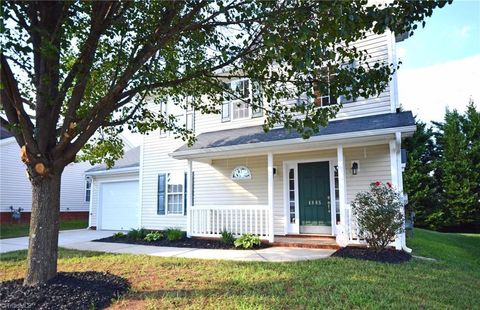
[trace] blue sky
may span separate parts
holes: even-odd
[[[419,28],[413,36],[397,44],[397,56],[402,63],[398,75],[399,101],[406,110],[411,110],[421,121],[442,121],[446,109],[456,109],[462,113],[471,97],[480,109],[480,1],[455,0],[452,4],[434,11],[431,17],[427,19],[425,28]]]
[[[402,58],[403,68],[415,68],[429,66],[455,60],[466,58],[480,53],[480,0],[471,1],[469,0],[456,0],[451,4],[444,7],[433,12],[432,16],[426,20],[426,26],[417,30],[413,36],[402,42],[397,45],[399,52],[398,56]],[[409,51],[402,55],[403,50]]]

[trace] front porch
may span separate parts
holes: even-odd
[[[187,235],[193,237],[220,237],[223,230],[238,236],[247,233],[252,233],[271,243],[282,236],[315,234],[334,238],[339,245],[362,244],[363,240],[349,205],[357,193],[368,189],[371,182],[390,182],[402,192],[401,132],[412,133],[414,128],[398,127],[374,130],[370,126],[384,126],[383,121],[373,125],[364,121],[359,126],[365,126],[365,130],[337,133],[345,128],[337,124],[326,133],[305,140],[286,133],[283,129],[276,129],[268,133],[258,132],[259,128],[244,128],[201,134],[193,148],[182,147],[170,155],[176,159],[187,159],[187,184],[194,184],[194,189],[186,191],[187,221]],[[399,235],[394,244],[399,249],[404,243],[404,235]],[[346,126],[359,119],[341,121]],[[397,114],[399,119],[406,114]]]

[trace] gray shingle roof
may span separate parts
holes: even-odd
[[[140,147],[138,146],[124,153],[123,157],[117,160],[112,168],[108,169],[110,170],[114,170],[123,168],[138,167],[139,167],[140,159]],[[107,170],[107,168],[106,164],[99,164],[88,170],[85,172],[94,172]]]
[[[294,131],[288,131],[282,128],[271,130],[265,134],[261,126],[248,127],[233,129],[204,133],[199,135],[194,145],[189,147],[185,144],[174,152],[204,149],[262,142],[270,142],[282,140],[301,138],[301,135]],[[415,121],[411,112],[407,111],[408,112],[392,113],[362,117],[342,120],[332,121],[325,127],[320,129],[318,133],[313,134],[313,136],[323,136],[353,132],[368,131],[390,128],[403,127],[415,125]]]
[[[0,140],[8,138],[14,136],[10,133],[11,132],[2,126],[0,126]]]

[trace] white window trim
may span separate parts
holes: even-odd
[[[92,183],[93,183],[91,179],[86,179],[85,182],[84,199],[85,202],[91,202],[92,198]],[[87,191],[89,191],[89,200],[87,200]],[[90,188],[87,188],[87,183],[90,183]]]
[[[184,109],[182,114],[171,114],[174,115],[177,119],[179,118],[183,118],[184,122],[185,125],[188,130],[187,125],[188,116],[191,115],[192,119],[192,131],[195,132],[195,112],[194,108],[188,109],[188,107]],[[171,137],[172,135],[172,131],[160,130],[160,135],[159,133],[160,138]],[[161,113],[165,113],[168,117],[170,114],[167,107],[168,107],[167,103],[163,102],[161,104]]]
[[[181,173],[177,171],[172,171],[168,172],[165,172],[166,176],[165,185],[165,216],[174,216],[172,217],[179,216],[185,216],[185,194],[185,179],[184,177],[182,178],[182,182],[181,182],[183,190],[180,194],[180,192],[175,192],[169,193],[168,189],[169,181],[169,176],[170,174],[179,173]],[[183,195],[181,200],[182,206],[181,213],[170,213],[169,210],[168,199],[169,195],[177,195],[179,194]],[[183,177],[185,172],[182,173]],[[181,183],[177,183],[175,184],[179,184]]]
[[[231,122],[241,121],[254,118],[253,117],[253,111],[250,103],[248,103],[244,100],[246,99],[252,102],[253,98],[252,88],[252,84],[251,79],[247,78],[240,78],[242,79],[237,79],[229,81],[229,85],[231,85],[231,83],[236,82],[248,81],[249,87],[248,85],[249,91],[249,97],[247,98],[237,99],[226,101],[223,104],[228,104],[229,108],[229,118],[224,120],[223,115],[223,110],[221,115],[222,123]],[[234,118],[234,106],[238,104],[243,104],[247,104],[248,106],[248,116],[240,118]]]

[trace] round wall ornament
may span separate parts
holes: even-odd
[[[251,179],[251,173],[250,169],[245,166],[238,166],[234,168],[231,175],[231,179],[234,180],[240,180]]]

